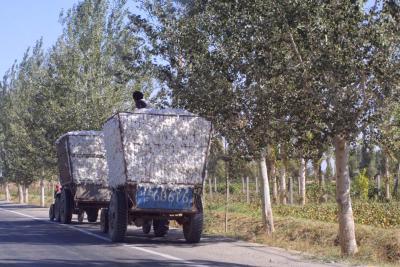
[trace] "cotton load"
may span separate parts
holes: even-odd
[[[107,120],[103,127],[107,161],[109,169],[108,181],[110,186],[115,188],[128,182],[141,183],[166,184],[175,185],[179,184],[194,185],[203,183],[205,163],[210,139],[211,123],[204,119],[186,111],[174,109],[159,110],[151,109],[142,109],[137,113],[118,113]]]
[[[105,151],[103,138],[101,132],[97,131],[76,131],[74,132],[69,132],[60,137],[56,142],[58,158],[58,162],[60,173],[60,181],[62,185],[71,183],[78,184],[90,184],[107,185],[107,176],[108,172],[107,163],[105,157]]]

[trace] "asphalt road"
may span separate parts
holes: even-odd
[[[199,244],[193,245],[185,243],[181,229],[171,229],[167,236],[162,238],[156,238],[152,234],[146,235],[139,229],[129,227],[125,243],[111,243],[107,235],[100,232],[98,223],[89,223],[77,224],[75,215],[71,226],[48,221],[48,209],[31,206],[5,203],[0,201],[0,266],[15,267],[13,266],[41,267],[82,266],[87,267],[110,266],[156,266],[205,266],[220,267],[231,266],[235,267],[248,266],[294,266],[298,267],[343,266],[336,264],[326,264],[306,259],[300,255],[292,254],[276,248],[267,247],[257,244],[243,242],[221,237],[205,236]]]

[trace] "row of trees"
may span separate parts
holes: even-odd
[[[290,158],[299,158],[301,195],[304,196],[305,186],[304,178],[305,159],[319,160],[330,144],[334,147],[336,170],[337,200],[339,208],[339,238],[343,254],[353,255],[357,250],[350,196],[350,181],[348,165],[349,144],[363,132],[365,137],[380,136],[385,154],[398,155],[389,132],[398,131],[398,127],[392,127],[395,110],[398,106],[399,72],[399,3],[395,1],[377,1],[371,9],[366,10],[363,1],[283,1],[252,0],[248,1],[147,1],[143,5],[149,17],[131,16],[132,27],[140,36],[144,36],[149,53],[159,59],[156,68],[164,87],[169,91],[173,105],[185,108],[211,118],[218,131],[228,142],[229,155],[258,160],[264,183],[263,216],[268,234],[274,231],[271,204],[269,197],[269,178],[275,176],[275,161],[278,156],[284,168]],[[280,189],[286,191],[285,171],[281,170]],[[234,159],[227,157],[228,164],[234,164]],[[286,203],[285,194],[281,194],[281,202]]]
[[[357,252],[350,196],[349,153],[350,144],[361,136],[369,145],[373,139],[378,143],[386,158],[399,159],[399,107],[398,103],[400,71],[400,5],[396,0],[376,1],[373,7],[366,9],[364,1],[296,1],[254,0],[244,1],[140,0],[142,16],[128,12],[125,1],[85,0],[59,16],[65,30],[54,46],[45,53],[40,40],[21,62],[11,67],[1,83],[0,108],[0,163],[4,179],[26,185],[41,177],[54,175],[55,157],[53,143],[58,136],[67,131],[81,129],[99,129],[103,120],[114,111],[126,109],[125,102],[133,89],[141,89],[149,94],[154,86],[158,87],[156,101],[161,106],[180,107],[210,118],[216,128],[215,149],[221,149],[229,178],[239,171],[243,161],[254,161],[258,163],[263,182],[263,217],[268,235],[274,231],[269,180],[275,181],[279,171],[280,203],[286,203],[287,172],[291,158],[299,162],[299,180],[301,203],[305,203],[305,184],[306,162],[311,159],[318,166],[325,152],[334,147],[337,193],[336,197],[339,208],[339,238],[343,254],[350,255]],[[323,177],[318,167],[318,179],[323,185]],[[225,144],[222,148],[216,143],[222,138]],[[278,187],[272,181],[273,197]]]
[[[15,63],[5,74],[0,84],[0,162],[1,178],[5,182],[14,182],[20,185],[19,190],[22,196],[23,187],[27,188],[33,182],[47,177],[55,179],[57,175],[54,142],[63,133],[73,130],[99,129],[107,117],[117,110],[131,110],[131,92],[135,89],[143,89],[148,95],[151,91],[153,82],[150,73],[144,71],[150,60],[140,51],[141,41],[127,28],[128,11],[125,0],[107,1],[97,1],[83,1],[72,8],[60,14],[60,21],[63,26],[63,33],[48,51],[44,51],[42,40],[38,40],[34,46],[28,49],[19,63]]]
[[[333,163],[333,152],[330,147],[319,160],[307,160],[305,170],[300,158],[291,158],[284,164],[283,160],[275,155],[275,161],[268,167],[271,192],[272,204],[303,204],[312,202],[323,203],[336,199],[332,186],[335,182]],[[359,138],[350,145],[348,162],[349,170],[349,175],[351,182],[351,195],[361,200],[382,201],[390,201],[393,196],[397,201],[400,197],[398,188],[400,171],[399,162],[396,158],[386,158],[377,142],[373,145],[367,144],[371,148],[365,149],[365,140]],[[249,162],[242,159],[235,158],[234,164],[228,170],[224,160],[225,153],[220,142],[214,142],[208,164],[208,179],[205,184],[205,189],[212,198],[213,193],[226,193],[225,183],[227,172],[234,174],[229,179],[231,193],[237,194],[244,193],[240,196],[249,203],[249,193],[248,188],[250,182],[250,190],[253,196],[259,194],[260,182],[260,173],[254,161]],[[303,176],[306,180],[307,188],[311,190],[306,194],[305,190],[301,190]],[[281,187],[284,179],[287,182]],[[386,175],[389,171],[388,180]],[[258,198],[253,200],[258,202]]]

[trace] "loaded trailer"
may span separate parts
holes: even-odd
[[[105,154],[104,142],[102,133],[98,131],[77,131],[66,133],[56,140],[56,147],[58,160],[59,178],[61,186],[61,192],[55,194],[55,203],[51,205],[49,212],[50,220],[55,220],[65,224],[70,224],[73,214],[78,214],[78,222],[82,222],[86,212],[88,222],[96,222],[98,217],[99,210],[108,206],[111,194],[107,182],[108,169]]]
[[[209,121],[186,111],[174,109],[159,110],[151,109],[142,109],[134,113],[118,113],[109,118],[103,126],[107,162],[109,170],[108,181],[112,194],[108,210],[103,208],[101,215],[101,227],[104,233],[108,231],[110,239],[115,242],[123,241],[129,224],[133,224],[142,228],[144,233],[149,233],[152,226],[155,236],[162,237],[169,231],[169,221],[174,220],[183,226],[184,236],[187,242],[196,243],[200,241],[203,225],[202,188],[206,173],[206,162],[209,149],[212,126]]]

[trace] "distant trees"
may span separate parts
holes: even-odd
[[[106,118],[118,110],[131,110],[131,92],[135,89],[143,89],[148,95],[153,89],[153,80],[150,70],[146,69],[149,61],[140,50],[139,39],[125,28],[129,12],[125,0],[106,1],[88,0],[79,3],[59,16],[63,26],[63,33],[48,52],[44,52],[42,40],[37,41],[33,48],[27,50],[21,62],[14,64],[5,75],[0,85],[0,167],[4,181],[12,181],[27,187],[34,181],[56,176],[54,141],[63,133],[74,130],[99,129]],[[130,64],[126,65],[126,58],[130,58]]]

